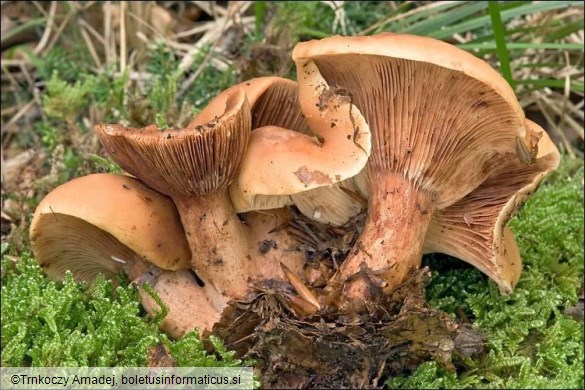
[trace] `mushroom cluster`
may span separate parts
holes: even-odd
[[[112,124],[98,125],[95,129],[107,153],[132,176],[92,175],[73,180],[52,191],[37,208],[31,228],[33,252],[50,277],[60,278],[70,269],[76,279],[90,280],[100,272],[110,276],[123,270],[134,283],[149,282],[169,310],[162,327],[176,338],[191,330],[211,331],[230,302],[251,296],[255,281],[290,281],[298,295],[289,298],[297,313],[314,314],[320,310],[361,313],[383,296],[389,295],[420,266],[423,253],[441,252],[466,260],[495,281],[504,294],[512,291],[520,275],[521,263],[517,245],[507,222],[548,172],[558,167],[559,153],[544,131],[526,118],[511,88],[501,76],[485,62],[449,44],[426,37],[382,33],[375,36],[349,37],[338,36],[297,44],[292,55],[297,68],[297,82],[277,77],[264,77],[237,84],[217,95],[185,128],[161,130],[155,124],[141,129]],[[306,255],[285,228],[293,217],[286,206],[294,206],[311,220],[339,227],[361,212],[368,213],[363,230],[344,261],[330,270],[326,282],[318,286],[306,284]],[[142,291],[143,306],[152,314],[159,308],[152,296]]]

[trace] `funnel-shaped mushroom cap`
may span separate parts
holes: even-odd
[[[502,161],[517,153],[517,149],[525,151],[520,157],[533,158],[534,139],[524,126],[524,115],[513,91],[504,79],[485,62],[451,45],[431,38],[396,34],[380,34],[376,36],[344,37],[337,36],[298,44],[292,52],[300,79],[313,70],[311,64],[315,64],[318,71],[329,85],[344,88],[366,119],[372,133],[372,155],[369,164],[370,171],[399,173],[420,190],[433,195],[436,208],[441,209],[460,199],[480,184]]]
[[[512,216],[530,195],[535,191],[545,175],[558,167],[560,157],[558,151],[544,130],[532,122],[527,120],[527,127],[539,137],[536,161],[531,164],[522,164],[515,156],[503,161],[500,167],[487,180],[465,197],[447,208],[436,213],[429,228],[425,243],[425,252],[439,252],[448,254],[461,259],[475,266],[495,281],[504,293],[511,292],[519,278],[521,270],[521,260],[513,234],[506,225]]]
[[[250,132],[250,113],[244,90],[240,88],[231,90],[222,104],[210,104],[184,129],[160,131],[155,124],[142,129],[128,128],[118,125],[98,125],[95,129],[108,153],[127,171],[138,177],[151,187],[163,193],[173,196],[201,196],[227,187],[236,173],[241,159],[245,153]]]
[[[252,130],[266,126],[276,126],[304,133],[309,133],[305,119],[300,109],[299,96],[299,92],[297,83],[291,80],[279,77],[259,77],[240,83],[229,88],[222,92],[208,104],[209,112],[216,110],[220,107],[224,106],[227,99],[233,92],[234,90],[243,89],[246,95],[252,115]]]
[[[106,174],[94,174],[72,180],[54,189],[41,201],[34,214],[30,229],[32,249],[38,261],[49,276],[54,279],[63,279],[66,270],[70,270],[76,280],[91,280],[101,272],[110,277],[121,270],[127,272],[132,279],[141,271],[136,269],[144,260],[164,269],[173,270],[190,267],[191,255],[177,211],[171,200],[149,188],[141,182],[131,177]]]
[[[264,126],[253,130],[246,156],[242,162],[237,178],[230,187],[230,196],[238,212],[290,204],[291,200],[288,196],[324,186],[328,186],[357,174],[366,164],[370,151],[370,136],[369,129],[359,110],[350,100],[343,90],[330,87],[315,69],[298,81],[298,114],[291,114],[289,107],[285,108],[263,98],[262,113]],[[305,134],[303,122],[298,121],[301,112],[307,127],[315,137]],[[296,104],[290,101],[287,105],[297,109]],[[252,106],[254,118],[257,114],[256,107]],[[281,197],[276,201],[265,197]],[[310,69],[312,65],[307,63],[306,70]],[[292,92],[289,88],[289,96],[293,97]],[[283,124],[291,127],[279,127]]]

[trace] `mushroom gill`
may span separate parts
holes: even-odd
[[[441,252],[461,259],[475,266],[495,281],[503,293],[510,293],[519,279],[521,271],[521,258],[512,232],[506,225],[512,216],[538,187],[545,175],[558,167],[560,156],[558,151],[544,130],[527,119],[526,126],[540,136],[536,158],[534,164],[524,164],[515,158],[503,161],[496,171],[479,186],[459,201],[436,213],[430,225],[425,242],[425,253]]]
[[[297,44],[293,54],[300,80],[308,64],[313,64],[330,86],[346,90],[352,101],[362,112],[372,132],[372,153],[363,177],[369,195],[368,216],[364,230],[329,287],[329,294],[340,295],[339,306],[349,310],[362,311],[364,303],[381,291],[388,292],[399,286],[413,270],[419,267],[428,230],[435,215],[464,198],[497,172],[500,166],[508,161],[529,165],[535,164],[538,138],[535,131],[526,125],[523,112],[512,90],[505,80],[485,62],[447,43],[424,37],[394,34],[382,34],[369,37],[333,37]]]

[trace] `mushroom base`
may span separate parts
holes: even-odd
[[[140,290],[141,302],[146,311],[153,317],[165,315],[161,325],[162,330],[175,339],[179,339],[189,332],[197,329],[201,333],[209,332],[218,320],[227,302],[218,309],[219,302],[211,299],[204,287],[199,286],[194,276],[189,270],[169,271],[159,270],[158,275],[152,275],[152,280],[146,280],[151,286],[152,290],[146,289],[143,285]],[[168,312],[163,312],[163,308],[155,301],[153,291],[167,308]]]
[[[214,328],[214,332],[225,341],[227,347],[237,351],[239,355],[256,359],[261,375],[263,388],[368,388],[381,386],[389,376],[413,371],[420,363],[433,359],[446,369],[454,369],[453,361],[461,354],[478,354],[482,349],[482,339],[478,334],[458,324],[443,312],[430,308],[424,300],[424,287],[430,276],[428,269],[415,271],[407,282],[377,305],[371,306],[372,312],[350,320],[346,317],[323,312],[313,316],[300,319],[294,313],[289,297],[292,292],[288,284],[276,284],[257,286],[260,293],[255,299],[228,307],[219,324]],[[477,347],[472,351],[468,349],[463,353],[461,347],[473,345]],[[463,345],[462,334],[467,336]]]
[[[420,190],[401,175],[393,173],[388,174],[372,171],[370,175],[370,195],[368,213],[364,229],[350,253],[342,265],[336,280],[330,288],[334,290],[341,288],[339,307],[345,311],[363,312],[366,303],[392,291],[404,281],[412,272],[420,267],[425,236],[434,210],[434,202],[431,195]]]
[[[184,334],[197,328],[202,333],[210,332],[231,298],[217,294],[217,289],[201,286],[191,270],[181,270],[173,272],[156,269],[154,273],[148,273],[135,282],[148,282],[168,310],[161,324],[161,329],[174,338],[181,338]],[[248,281],[241,275],[232,275],[241,278],[237,283],[243,283],[250,292],[252,291],[252,281],[262,281],[263,283],[282,282],[286,279],[281,267],[281,262],[298,274],[302,273],[306,255],[298,249],[298,243],[284,228],[292,218],[289,212],[284,209],[259,212],[251,212],[244,215],[243,229],[250,246],[250,259],[246,258],[250,268],[246,269],[250,275]],[[144,288],[141,292],[142,304],[150,315],[156,317],[163,309]],[[239,255],[246,257],[246,252]]]

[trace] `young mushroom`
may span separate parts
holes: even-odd
[[[346,90],[354,104],[361,110],[372,133],[372,154],[366,166],[366,179],[369,196],[368,218],[363,232],[342,266],[330,288],[333,294],[341,294],[340,306],[361,312],[366,301],[380,293],[390,291],[403,282],[412,270],[419,267],[426,235],[434,215],[465,197],[495,173],[500,165],[511,159],[523,164],[534,164],[537,151],[538,133],[525,125],[523,112],[512,90],[505,80],[485,62],[449,44],[426,37],[392,34],[381,34],[376,36],[350,37],[337,36],[298,44],[293,53],[299,79],[316,68],[329,85]]]
[[[369,128],[357,107],[352,104],[344,91],[331,88],[314,69],[297,83],[276,77],[258,78],[239,84],[244,87],[251,106],[253,122],[249,145],[237,176],[229,188],[232,201],[237,212],[277,208],[286,205],[296,204],[302,212],[317,220],[325,219],[340,224],[339,215],[343,215],[348,207],[353,207],[353,203],[344,203],[345,193],[332,185],[355,175],[363,168],[369,156],[371,147]],[[319,199],[315,198],[315,188],[320,188]],[[330,202],[322,201],[325,194]]]
[[[151,264],[163,269],[170,270],[189,268],[191,254],[176,209],[170,200],[131,177],[106,174],[94,174],[72,180],[54,189],[40,203],[36,209],[30,227],[31,246],[36,259],[51,279],[62,280],[69,269],[76,280],[92,281],[100,272],[110,278],[123,270],[132,281],[149,270]]]

